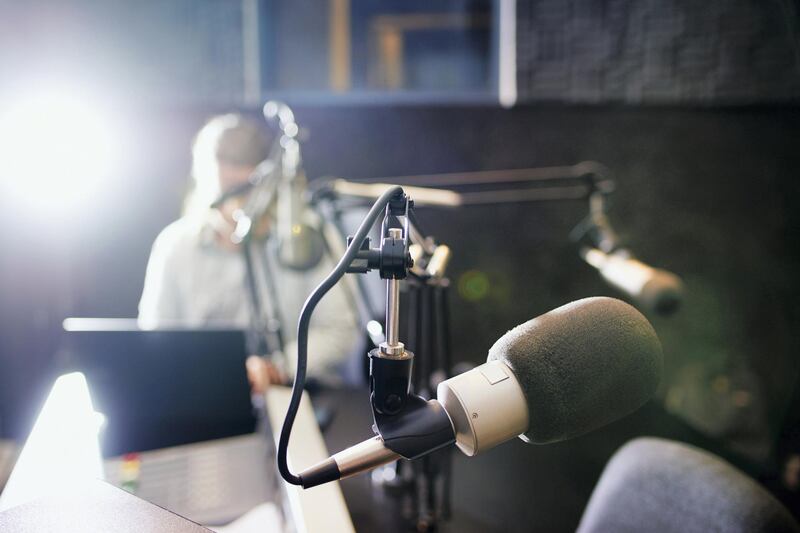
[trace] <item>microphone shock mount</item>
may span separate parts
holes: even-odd
[[[414,354],[399,340],[400,318],[400,284],[414,264],[409,251],[409,214],[414,202],[401,192],[387,205],[381,230],[382,234],[380,246],[371,249],[369,239],[365,239],[347,272],[364,273],[377,268],[382,279],[386,280],[386,340],[368,353],[370,364],[370,396],[374,422],[373,429],[382,439],[386,447],[407,459],[413,459],[430,450],[432,445],[436,448],[447,446],[455,441],[451,423],[447,414],[438,402],[427,400],[411,391]]]

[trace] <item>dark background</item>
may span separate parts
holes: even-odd
[[[564,523],[542,511],[535,519],[555,527],[571,528],[605,459],[623,436],[656,432],[651,422],[685,425],[731,459],[779,489],[782,464],[788,454],[797,453],[798,401],[798,261],[800,133],[796,5],[791,2],[672,2],[518,2],[518,106],[502,110],[488,93],[470,103],[383,98],[362,103],[322,96],[288,99],[308,136],[302,150],[309,178],[331,175],[358,178],[573,164],[586,159],[602,162],[613,171],[617,184],[609,217],[624,240],[642,260],[680,274],[687,286],[684,308],[673,318],[650,317],[665,347],[665,375],[655,404],[661,418],[624,422],[618,431],[549,451],[511,445],[501,472],[511,476],[520,465],[577,479],[574,488],[562,483]],[[25,88],[35,68],[64,73],[77,63],[74,75],[114,79],[109,97],[117,108],[125,160],[87,202],[66,210],[37,210],[0,196],[0,434],[21,439],[26,434],[54,376],[53,357],[59,345],[61,322],[67,316],[135,317],[150,245],[162,227],[178,217],[190,164],[189,148],[194,132],[214,113],[237,109],[257,115],[259,107],[240,101],[235,57],[241,24],[236,3],[106,3],[76,2],[70,7],[39,2],[27,7],[2,5],[0,79]],[[480,362],[491,344],[510,327],[570,300],[593,295],[615,295],[579,257],[566,235],[586,213],[586,205],[570,202],[419,211],[427,230],[455,250],[451,267],[454,346],[457,359]],[[488,279],[489,291],[479,300],[465,298],[457,287],[478,274]],[[298,3],[295,20],[313,17],[307,3]],[[467,7],[491,10],[491,3],[466,3]]]

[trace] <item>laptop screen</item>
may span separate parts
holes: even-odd
[[[106,424],[101,436],[101,449],[105,457],[239,435],[254,432],[256,422],[252,407],[245,367],[246,351],[243,331],[224,329],[139,330],[134,327],[116,329],[106,328],[71,328],[66,331],[59,359],[65,370],[76,370],[85,373],[95,408],[106,417]]]

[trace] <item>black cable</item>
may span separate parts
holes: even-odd
[[[277,463],[280,474],[287,482],[296,485],[302,485],[302,478],[292,473],[288,467],[287,458],[288,446],[291,432],[299,407],[306,379],[308,335],[310,320],[314,309],[323,296],[343,277],[361,247],[362,243],[376,221],[391,199],[395,196],[403,193],[403,188],[396,186],[385,191],[377,200],[361,223],[345,253],[331,273],[319,285],[306,300],[298,322],[297,339],[297,362],[295,378],[289,405],[279,439],[277,454]]]

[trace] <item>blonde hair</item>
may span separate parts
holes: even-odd
[[[256,166],[269,156],[273,137],[255,121],[238,114],[230,113],[213,117],[207,121],[195,136],[192,147],[192,188],[187,196],[184,206],[184,215],[205,215],[210,205],[222,192],[219,185],[219,164],[250,166]]]

